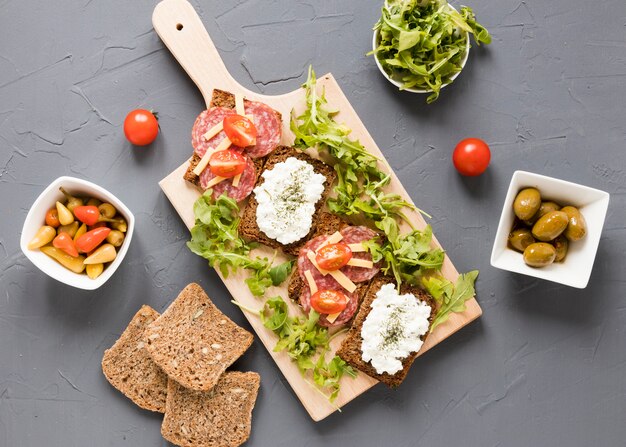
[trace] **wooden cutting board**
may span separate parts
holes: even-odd
[[[156,6],[153,15],[153,25],[157,33],[200,90],[208,107],[214,87],[243,95],[249,99],[263,102],[282,113],[283,119],[283,145],[293,144],[293,135],[289,128],[289,119],[293,108],[298,113],[305,109],[304,89],[276,96],[261,95],[242,86],[230,75],[199,17],[191,5],[185,0],[164,0]],[[376,384],[375,380],[360,372],[356,379],[344,378],[341,385],[341,392],[333,405],[302,377],[296,366],[286,354],[272,351],[277,339],[274,334],[263,326],[257,316],[244,312],[250,323],[313,420],[320,421]],[[201,192],[194,186],[182,180],[192,149],[191,145],[181,149],[181,166],[158,183],[188,228],[194,225],[193,204]],[[388,163],[331,74],[318,78],[318,89],[325,89],[328,102],[340,110],[336,120],[344,123],[353,130],[353,137],[358,139],[373,154],[382,160],[389,171]],[[482,311],[474,298],[467,302],[467,310],[460,314],[453,314],[446,323],[439,326],[428,337],[419,354],[422,354],[480,316]],[[261,308],[263,300],[253,296],[244,282],[248,274],[244,271],[222,279],[235,300],[249,307]],[[287,300],[286,281],[284,286],[270,289],[267,296],[282,295],[288,302],[292,315],[301,312],[299,307]],[[389,188],[411,202],[410,197],[393,172]],[[447,255],[442,270],[445,277],[452,281],[456,280],[458,273]],[[417,212],[406,212],[417,228],[422,229],[426,226],[425,220]],[[341,343],[342,335],[333,340],[333,351]],[[268,249],[259,249],[260,254],[271,255],[272,251]],[[419,369],[419,361],[413,368]]]

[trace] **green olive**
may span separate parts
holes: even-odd
[[[509,235],[509,244],[516,250],[523,253],[527,246],[536,242],[529,229],[525,228],[519,228],[511,231]]]
[[[535,224],[532,229],[533,236],[537,239],[544,242],[551,241],[564,232],[568,225],[569,220],[567,214],[561,211],[552,211],[540,218]]]
[[[514,201],[513,207],[515,215],[520,219],[526,221],[531,219],[539,209],[541,204],[541,199],[540,192],[535,188],[527,188],[520,191],[517,195]]]
[[[570,241],[577,241],[585,237],[587,230],[586,220],[580,211],[576,208],[572,206],[565,206],[561,211],[567,215],[569,221],[566,229],[564,232],[565,237]]]
[[[106,241],[111,244],[115,247],[120,247],[122,244],[124,240],[124,235],[125,234],[120,231],[116,230],[112,230],[106,237]]]
[[[117,211],[114,206],[109,203],[103,203],[98,206],[98,208],[101,214],[105,217],[110,219],[114,217],[117,212]]]
[[[569,243],[567,239],[564,235],[560,235],[551,243],[555,246],[556,255],[555,262],[560,262],[564,260],[567,254]]]
[[[538,219],[552,211],[557,211],[561,209],[560,205],[554,202],[550,201],[542,202],[539,209],[532,218],[528,221],[526,223],[531,226],[535,224]]]
[[[523,257],[526,264],[532,267],[543,267],[552,264],[556,257],[556,250],[554,246],[548,243],[543,242],[539,242],[530,245],[524,250]]]
[[[93,198],[89,198],[86,203],[86,205],[91,206],[98,206],[102,203],[99,199]]]

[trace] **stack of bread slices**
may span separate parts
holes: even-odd
[[[244,353],[252,343],[252,334],[235,324],[214,305],[201,287],[193,283],[185,288],[162,315],[145,305],[137,312],[122,335],[111,348],[105,351],[102,363],[103,374],[113,386],[142,408],[164,414],[161,432],[164,438],[175,445],[187,447],[224,446],[239,446],[249,438],[251,429],[251,418],[260,385],[260,376],[254,372],[225,371],[228,367]]]

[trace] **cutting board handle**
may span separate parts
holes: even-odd
[[[153,26],[158,35],[200,90],[208,107],[211,97],[213,88],[218,87],[225,90],[236,91],[242,91],[241,87],[228,72],[218,52],[200,18],[190,3],[186,0],[163,0],[155,7],[152,18]]]

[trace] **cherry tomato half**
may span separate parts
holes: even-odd
[[[242,147],[250,146],[255,144],[257,134],[257,130],[254,124],[251,120],[244,116],[233,114],[235,115],[228,115],[224,118],[223,123],[224,132],[229,139],[235,146]]]
[[[484,141],[477,138],[467,138],[458,143],[453,153],[453,163],[458,172],[466,176],[477,176],[483,173],[487,168],[489,164],[491,156],[489,147]]]
[[[316,258],[317,263],[322,269],[332,271],[340,269],[348,263],[352,257],[352,252],[349,246],[343,243],[337,243],[333,244],[329,244],[324,246],[317,251]]]
[[[45,216],[45,219],[46,225],[56,228],[60,226],[60,222],[58,212],[59,211],[55,208],[51,208],[53,209],[48,210]]]
[[[152,112],[144,109],[137,109],[130,112],[126,117],[124,123],[124,132],[126,137],[133,145],[142,146],[147,145],[153,142],[157,136],[159,128],[157,119]]]
[[[209,160],[209,166],[212,173],[218,176],[229,178],[240,174],[245,170],[247,162],[245,157],[240,153],[234,150],[220,150],[222,151],[217,151],[212,154]]]
[[[347,297],[342,292],[334,290],[321,290],[311,296],[311,307],[320,314],[332,314],[341,312],[347,307]]]

